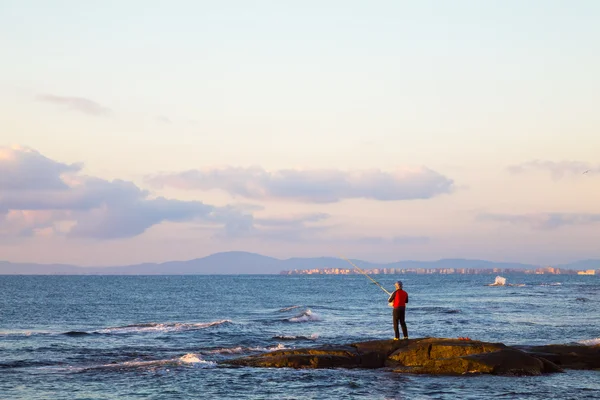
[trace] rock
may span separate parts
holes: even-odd
[[[407,346],[396,351],[388,357],[387,365],[395,368],[395,372],[426,374],[457,374],[480,373],[502,375],[540,375],[544,373],[561,371],[558,367],[522,351],[510,348],[500,343],[489,343],[477,341],[462,341],[451,339],[426,338],[421,340],[414,341]]]
[[[339,367],[350,368],[358,366],[358,354],[355,348],[347,346],[322,346],[324,347],[292,350],[282,350],[231,360],[225,361],[226,364],[260,367],[279,367],[302,368],[324,368]]]
[[[563,368],[572,369],[600,369],[600,345],[588,346],[576,344],[578,345],[556,345],[534,346],[513,346],[537,357],[543,358]]]
[[[533,351],[526,351],[510,347],[500,343],[490,343],[478,341],[441,338],[425,338],[396,341],[384,340],[355,343],[343,346],[325,346],[287,350],[282,350],[224,361],[223,364],[243,366],[281,368],[387,368],[399,373],[432,374],[485,374],[508,375],[540,375],[545,373],[562,372],[562,368],[546,358]]]

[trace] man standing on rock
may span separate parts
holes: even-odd
[[[400,322],[402,329],[404,339],[408,339],[408,335],[407,328],[405,321],[405,312],[406,304],[409,301],[407,292],[402,289],[403,285],[402,281],[398,281],[394,284],[396,289],[389,297],[388,301],[393,307],[393,324],[395,335],[394,340],[399,340],[399,330],[398,323]]]

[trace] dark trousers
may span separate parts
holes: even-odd
[[[398,323],[400,323],[404,337],[408,337],[407,327],[405,321],[405,307],[398,307],[393,309],[393,324],[395,336],[395,338],[399,338],[399,330]]]

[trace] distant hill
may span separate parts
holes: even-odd
[[[248,252],[233,251],[213,254],[206,257],[185,261],[171,261],[163,263],[146,263],[134,265],[109,267],[84,267],[60,264],[43,264],[15,263],[0,261],[0,275],[83,275],[87,274],[110,275],[154,275],[231,274],[277,274],[283,271],[310,269],[337,268],[353,268],[347,261],[334,257],[300,258],[279,259]],[[443,259],[435,261],[401,261],[390,263],[377,263],[361,260],[350,260],[362,269],[387,268],[494,268],[533,269],[541,266],[529,264],[498,262],[482,260],[460,259]],[[585,260],[557,266],[558,268],[583,270],[600,268],[600,260]]]
[[[563,265],[557,265],[558,268],[574,269],[579,270],[600,269],[600,260],[590,259],[588,260],[583,260]]]

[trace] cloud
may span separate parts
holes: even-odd
[[[454,188],[454,181],[427,168],[386,172],[375,169],[354,171],[328,170],[295,170],[291,169],[269,172],[260,167],[241,168],[227,167],[221,168],[185,171],[178,173],[166,173],[149,176],[146,181],[156,187],[171,187],[187,190],[200,190],[221,189],[233,195],[255,200],[284,199],[310,203],[330,203],[353,198],[364,198],[384,201],[425,199],[452,192]]]
[[[234,219],[237,223],[226,226],[226,231],[217,235],[222,237],[225,233],[228,237],[251,237],[259,239],[282,241],[299,241],[314,240],[316,235],[331,229],[330,225],[319,225],[319,223],[327,220],[330,216],[324,213],[311,213],[305,214],[263,218],[256,218],[251,215],[245,215],[246,219],[240,218]]]
[[[336,226],[330,222],[331,215],[319,212],[261,217],[254,216],[254,212],[263,211],[263,206],[245,203],[216,206],[197,201],[184,201],[162,197],[154,197],[150,191],[141,188],[131,182],[117,179],[111,181],[81,174],[82,164],[67,164],[52,160],[32,149],[21,147],[0,147],[0,238],[12,238],[38,235],[59,235],[71,238],[88,238],[104,240],[134,237],[163,222],[187,222],[216,232],[213,237],[221,240],[242,239],[253,239],[276,242],[318,242],[333,245],[352,243],[363,245],[422,243],[425,238],[405,236],[393,238],[367,237],[331,237],[330,231]]]
[[[509,172],[513,174],[521,174],[536,170],[548,172],[551,174],[552,178],[557,180],[567,176],[581,176],[585,173],[590,175],[595,174],[600,174],[600,165],[594,166],[590,163],[577,161],[563,161],[557,162],[549,161],[536,160],[514,165],[508,167]]]
[[[295,227],[304,226],[306,223],[323,221],[331,216],[325,213],[311,213],[311,214],[292,216],[287,217],[271,218],[266,218],[256,219],[255,221],[257,225],[275,227]]]
[[[183,201],[161,197],[153,197],[150,192],[130,182],[118,179],[110,181],[80,174],[81,164],[66,164],[51,160],[33,149],[15,146],[11,147],[0,147],[0,236],[7,237],[29,236],[43,234],[58,234],[73,238],[92,238],[101,240],[125,238],[140,235],[152,226],[165,222],[192,222],[218,230],[214,237],[224,239],[245,238],[249,237],[270,240],[308,240],[331,227],[322,225],[329,218],[328,214],[316,213],[257,218],[251,213],[264,210],[263,206],[244,203],[217,207],[197,201]]]
[[[137,236],[150,227],[165,221],[179,222],[188,221],[201,221],[213,223],[232,233],[253,218],[234,207],[217,207],[197,201],[181,201],[162,197],[152,198],[148,191],[141,189],[131,182],[120,180],[109,181],[77,174],[82,167],[78,164],[69,165],[50,160],[34,150],[20,147],[0,147],[0,233],[7,235],[28,235],[40,229],[52,229],[57,233],[64,233],[71,237],[84,237],[100,239],[110,239]],[[58,229],[59,226],[70,226],[67,230]]]
[[[567,226],[580,225],[587,225],[600,222],[600,214],[578,213],[542,213],[520,214],[506,214],[484,213],[478,215],[477,219],[481,221],[487,221],[502,222],[517,225],[526,225],[534,229],[541,230],[552,230]]]
[[[37,97],[38,100],[65,106],[69,108],[89,115],[98,116],[105,116],[110,114],[111,110],[89,99],[78,97],[74,97],[58,96],[50,94],[44,94]]]
[[[16,146],[8,147],[4,146],[0,146],[0,192],[11,190],[29,189],[33,191],[40,190],[63,190],[69,188],[60,177],[64,174],[78,172],[81,168],[81,164],[67,164],[56,162],[45,157],[35,150],[26,147]]]
[[[104,203],[101,207],[92,209],[87,212],[76,213],[77,223],[69,233],[70,237],[87,237],[101,239],[111,239],[137,236],[150,227],[164,221],[179,222],[198,220],[211,220],[214,213],[218,213],[218,208],[195,201],[182,201],[162,198],[150,199],[143,197],[130,200],[126,198],[118,199],[113,199],[112,204]]]
[[[24,237],[52,233],[60,230],[60,226],[56,226],[56,221],[67,218],[66,213],[46,210],[42,211],[20,210],[8,210],[3,213],[0,212],[0,237],[12,236],[15,237]]]

